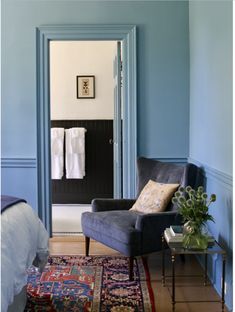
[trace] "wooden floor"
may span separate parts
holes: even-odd
[[[170,278],[166,283],[165,287],[162,286],[161,279],[161,253],[155,253],[148,256],[148,263],[151,279],[151,284],[154,292],[156,312],[168,312],[172,311],[170,292]],[[203,286],[203,279],[201,278],[184,277],[184,278],[179,277],[176,281],[177,285],[176,292],[176,300],[183,300],[181,301],[190,300],[220,300],[220,298],[215,290],[210,286]],[[85,245],[83,237],[56,237],[51,239],[50,240],[50,255],[84,255]],[[221,303],[209,303],[178,303],[177,302],[175,312],[214,312],[221,311]],[[190,275],[204,274],[200,266],[194,257],[186,258],[185,264],[179,259],[176,260],[176,274],[183,275]],[[118,255],[119,253],[97,242],[91,241],[90,248],[90,255]],[[170,276],[170,258],[167,257],[166,265],[167,273]],[[225,311],[229,311],[226,308]]]

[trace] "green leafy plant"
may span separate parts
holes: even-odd
[[[213,217],[209,213],[209,207],[211,203],[216,201],[216,195],[212,194],[209,199],[207,193],[205,193],[203,187],[199,186],[197,190],[192,189],[191,186],[187,186],[186,188],[180,187],[172,199],[172,202],[178,206],[179,212],[182,216],[184,222],[191,221],[189,222],[199,226],[203,225],[207,221],[214,221]]]
[[[186,233],[184,241],[184,244],[186,247],[191,244],[196,245],[202,246],[206,246],[207,242],[205,239],[205,235],[202,234],[201,231],[202,226],[208,221],[214,221],[213,216],[209,212],[209,207],[211,203],[216,201],[216,195],[212,194],[209,199],[207,194],[201,185],[195,190],[190,186],[185,187],[180,187],[172,199],[173,204],[174,204],[179,208],[179,213],[182,217],[184,222],[186,222]]]

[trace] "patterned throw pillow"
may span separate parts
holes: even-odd
[[[135,203],[130,210],[145,213],[152,213],[161,212],[165,210],[173,195],[179,186],[179,184],[166,184],[160,183],[150,180],[149,181],[142,190],[138,198]]]

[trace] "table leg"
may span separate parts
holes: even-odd
[[[208,285],[207,284],[207,274],[208,260],[208,256],[209,255],[205,254],[205,263],[204,278],[204,286]]]
[[[222,311],[224,311],[225,299],[225,271],[226,257],[227,256],[223,255],[222,264],[222,296],[221,301],[222,307]]]
[[[172,269],[172,311],[175,311],[175,255],[171,255]]]
[[[164,234],[162,237],[162,285],[165,286],[165,249],[164,246],[165,248],[164,244],[165,244],[164,238]]]

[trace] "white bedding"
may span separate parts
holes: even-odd
[[[6,312],[9,305],[13,302],[14,296],[20,293],[21,289],[27,284],[27,270],[32,263],[37,266],[42,270],[47,261],[49,251],[48,246],[48,234],[41,221],[33,210],[28,204],[22,202],[17,204],[16,204],[4,211],[1,215],[1,312]]]

